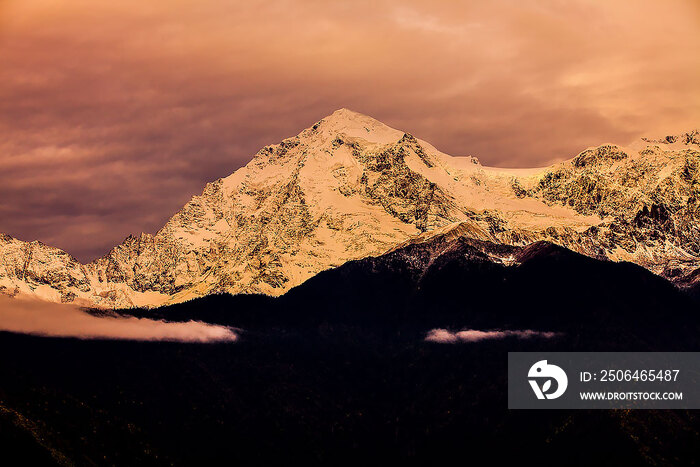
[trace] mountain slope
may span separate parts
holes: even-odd
[[[259,151],[251,162],[228,177],[207,184],[201,196],[195,196],[154,235],[131,236],[104,257],[82,266],[62,251],[3,237],[1,241],[0,286],[10,293],[33,293],[55,301],[72,301],[105,307],[156,306],[220,292],[279,295],[322,271],[351,260],[377,255],[410,241],[457,228],[471,238],[518,246],[545,239],[589,256],[632,261],[682,282],[700,266],[697,223],[700,151],[694,141],[664,143],[639,150],[607,145],[585,151],[572,160],[546,168],[512,170],[483,167],[473,157],[454,157],[441,153],[429,144],[358,113],[343,108],[294,137]]]

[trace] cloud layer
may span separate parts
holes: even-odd
[[[0,295],[0,330],[26,334],[57,337],[72,337],[84,339],[119,339],[153,341],[171,341],[200,343],[233,342],[238,338],[230,328],[198,322],[175,323],[138,318],[99,317],[91,315],[72,305],[51,303],[32,298],[12,298]]]
[[[485,164],[507,166],[541,165],[570,157],[586,146],[610,141],[624,144],[642,135],[656,136],[683,131],[700,124],[700,21],[697,1],[543,1],[525,0],[463,1],[269,1],[172,0],[97,2],[90,0],[3,0],[0,9],[0,230],[25,240],[38,239],[64,249],[84,261],[100,256],[130,233],[153,232],[208,181],[230,174],[263,146],[295,134],[339,107],[348,107],[415,134],[451,154],[478,156]]]
[[[515,337],[523,339],[532,338],[553,338],[560,334],[553,332],[544,332],[529,330],[498,330],[484,331],[468,329],[457,332],[452,332],[448,330],[439,328],[431,330],[424,339],[429,342],[448,344],[477,342],[485,340],[500,339],[508,337]]]

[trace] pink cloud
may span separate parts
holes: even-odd
[[[238,338],[230,328],[193,321],[185,322],[167,322],[142,318],[100,317],[94,316],[83,311],[78,307],[73,305],[51,303],[29,298],[11,298],[0,295],[0,330],[33,335],[56,337],[73,337],[83,339],[114,339],[156,341],[169,341],[202,343],[233,342]]]
[[[485,331],[469,329],[456,332],[452,332],[445,329],[438,328],[430,331],[425,338],[425,341],[446,344],[479,342],[484,340],[501,339],[508,337],[515,337],[523,339],[532,338],[553,338],[560,334],[553,332],[544,332],[529,330],[495,330]]]

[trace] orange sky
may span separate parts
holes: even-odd
[[[193,194],[200,192],[204,183],[233,172],[263,146],[295,134],[341,106],[360,111],[424,139],[452,155],[472,154],[488,165],[515,166],[543,165],[575,155],[583,148],[605,142],[627,143],[643,135],[656,137],[700,127],[700,2],[691,0],[567,1],[494,0],[490,1],[385,1],[63,0],[0,0],[0,230],[25,240],[38,239],[65,249],[83,261],[101,255],[130,233],[153,232]]]

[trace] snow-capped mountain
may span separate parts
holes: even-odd
[[[626,148],[610,145],[587,149],[569,161],[538,169],[505,169],[484,167],[473,157],[450,157],[423,141],[360,114],[342,108],[294,137],[260,150],[247,165],[226,178],[209,183],[200,196],[195,196],[154,235],[130,236],[104,257],[83,266],[63,251],[36,242],[28,243],[0,235],[0,289],[9,294],[33,294],[51,300],[105,307],[159,306],[218,292],[281,294],[323,270],[357,259],[381,254],[406,243],[423,241],[439,232],[512,245],[523,245],[544,239],[593,257],[632,261],[682,284],[692,282],[700,265],[700,149],[696,132],[662,140],[641,142],[638,147]]]

